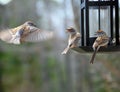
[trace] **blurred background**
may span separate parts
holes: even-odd
[[[42,30],[54,31],[56,34],[55,38],[48,41],[37,43],[27,43],[20,45],[14,45],[5,43],[0,40],[0,92],[120,92],[120,52],[104,54],[97,54],[95,61],[93,65],[89,63],[90,58],[92,54],[83,54],[70,50],[67,55],[61,55],[61,53],[66,46],[67,42],[68,34],[64,30],[70,26],[73,26],[76,30],[80,30],[80,23],[79,25],[80,17],[80,0],[0,0],[0,30],[15,27],[23,23],[28,20],[32,21]]]

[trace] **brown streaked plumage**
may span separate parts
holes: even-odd
[[[100,30],[99,29],[96,33],[97,36],[98,34],[98,36],[93,44],[93,48],[94,52],[91,58],[90,63],[92,63],[93,64],[95,56],[96,56],[96,54],[100,47],[106,47],[107,46],[109,42],[109,38],[104,31]]]
[[[19,44],[26,42],[36,42],[43,41],[49,39],[53,37],[53,32],[45,31],[43,31],[36,27],[36,26],[33,22],[29,21],[28,21],[23,24],[15,28],[4,30],[0,32],[0,39],[8,43]]]
[[[75,29],[71,27],[67,29],[67,31],[69,34],[68,45],[67,46],[61,54],[66,54],[70,48],[78,47],[80,44],[80,37],[81,39],[80,33],[75,30]]]

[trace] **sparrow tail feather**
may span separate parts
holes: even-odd
[[[67,48],[65,48],[63,52],[60,54],[66,54],[68,52],[69,48],[68,46]]]
[[[98,50],[98,46],[94,51],[94,52],[91,58],[90,63],[93,64],[94,60],[95,57]]]

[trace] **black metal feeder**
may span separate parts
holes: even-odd
[[[81,42],[81,46],[78,48],[72,48],[75,50],[81,53],[82,52],[93,52],[92,46],[94,41],[95,41],[96,38],[94,34],[96,31],[101,29],[101,30],[105,31],[110,38],[110,40],[109,44],[107,48],[103,48],[101,47],[99,51],[100,52],[109,52],[120,51],[120,47],[119,34],[119,11],[118,0],[80,0],[80,10],[81,14],[80,19],[81,24],[80,25],[81,30],[80,30],[82,37]],[[115,41],[113,44],[112,41],[114,38],[115,40]]]

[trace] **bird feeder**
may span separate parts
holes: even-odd
[[[79,52],[89,52],[93,51],[92,46],[96,38],[96,36],[94,35],[97,30],[101,30],[105,31],[108,36],[109,36],[110,40],[107,48],[103,48],[101,47],[99,51],[100,52],[107,52],[120,51],[120,47],[119,34],[119,11],[118,0],[80,0],[80,28],[81,28],[80,32],[82,36],[81,40],[81,44],[79,48],[75,48],[73,49]],[[115,40],[113,44],[113,39]]]

